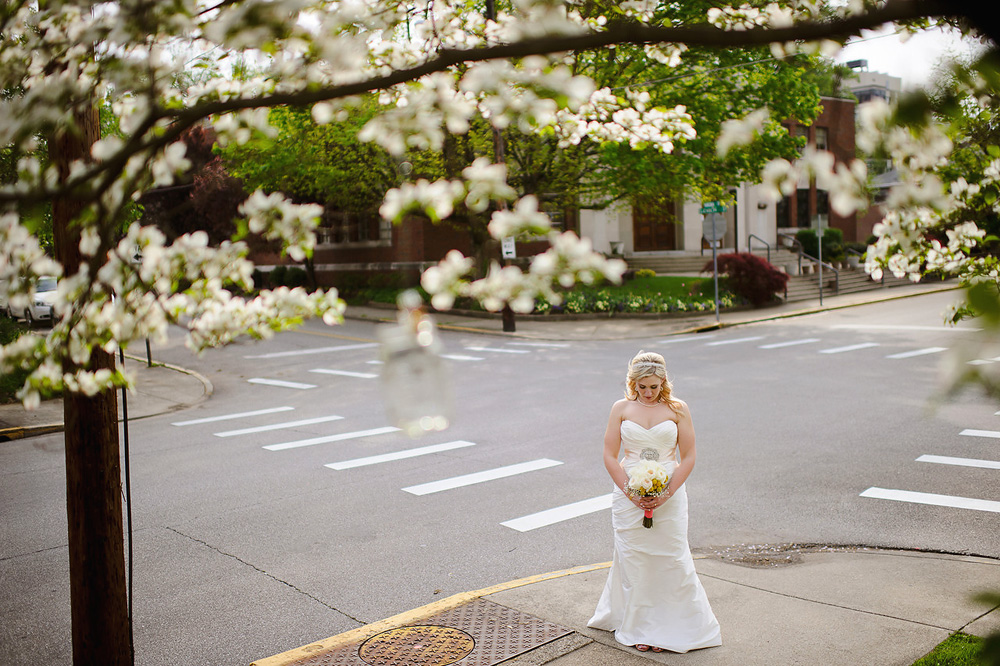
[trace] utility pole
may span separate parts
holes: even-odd
[[[64,394],[64,424],[73,662],[76,666],[126,666],[132,663],[124,553],[121,467],[120,463],[117,398],[112,389],[90,397],[70,391]],[[74,127],[51,137],[49,145],[50,158],[64,184],[68,178],[70,166],[75,160],[89,160],[91,147],[99,138],[99,113],[96,107],[89,106],[74,114]],[[70,193],[52,200],[52,213],[55,253],[67,276],[77,273],[82,261],[79,245],[81,229],[74,222],[86,205],[81,198]],[[86,370],[115,369],[114,356],[96,347]],[[75,371],[70,361],[65,361],[63,372]]]
[[[494,162],[502,165],[505,161],[504,139],[501,130],[492,125],[494,153]],[[509,304],[505,304],[501,313],[502,321],[502,330],[505,332],[516,332],[516,325],[514,313]],[[496,21],[496,13],[495,0],[486,0],[486,20]],[[499,210],[504,210],[507,206],[503,200],[498,203]],[[510,265],[510,260],[504,257],[502,252],[501,255],[505,265]]]

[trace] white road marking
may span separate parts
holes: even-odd
[[[612,494],[608,494],[554,508],[503,522],[500,524],[518,531],[524,532],[610,508],[612,504]]]
[[[957,328],[952,326],[892,325],[862,324],[842,324],[833,326],[830,328],[839,329],[870,330],[888,330],[911,331],[928,331],[943,332],[947,331],[956,332],[977,332],[982,330],[978,328],[968,327]]]
[[[805,344],[808,344],[821,341],[817,338],[809,338],[805,339],[802,339],[764,345],[759,346],[760,349],[774,349]]]
[[[321,369],[312,369],[308,371],[312,373],[333,375],[357,378],[367,378],[365,379],[376,378],[380,375],[376,373],[366,373],[347,371],[328,369]]]
[[[960,435],[993,438],[1000,439],[1000,431],[981,430],[973,429],[965,429],[959,433]]]
[[[1000,502],[995,501],[946,495],[872,487],[861,493],[862,497],[882,499],[930,505],[1000,513]]]
[[[398,432],[400,428],[392,427],[381,427],[367,430],[344,433],[335,435],[312,438],[264,446],[263,448],[272,451],[277,451],[345,440],[390,433]]]
[[[465,355],[453,354],[442,354],[441,357],[447,359],[459,361],[479,361],[484,360],[483,357],[478,357]]]
[[[937,353],[948,350],[947,348],[941,347],[930,347],[926,348],[899,353],[886,356],[886,358],[893,359],[902,359]]]
[[[507,344],[516,345],[538,347],[565,348],[571,347],[566,343],[533,342],[512,341]]]
[[[716,346],[734,344],[746,342],[759,340],[764,338],[766,336],[752,336],[750,337],[738,338],[734,339],[722,340],[708,343],[704,346]]]
[[[247,359],[259,359],[282,358],[295,356],[319,354],[333,352],[372,348],[378,346],[378,343],[364,343],[349,345],[345,345],[304,349],[255,355],[248,355],[243,357]]]
[[[499,348],[483,347],[465,347],[465,349],[470,351],[491,352],[503,353],[526,354],[531,353],[530,351]]]
[[[922,455],[915,460],[921,462],[942,464],[989,469],[996,469],[1000,470],[1000,461],[942,456],[932,455]]]
[[[328,422],[343,419],[343,416],[331,415],[312,418],[295,421],[272,424],[241,429],[221,432],[217,433],[213,433],[214,436],[222,438],[254,433],[285,429],[289,429],[302,426]]]
[[[826,354],[835,354],[880,346],[879,343],[869,342],[867,343],[862,343],[841,347],[820,350],[819,353]]]
[[[563,464],[562,462],[548,459],[541,459],[483,471],[403,488],[403,491],[420,496],[457,488],[543,469]]]
[[[246,412],[236,413],[171,423],[174,426],[184,426],[244,418],[249,417],[286,411],[294,410],[294,407],[288,406],[270,408]]]
[[[336,470],[342,470],[394,461],[404,459],[467,447],[476,445],[472,442],[460,440],[451,442],[415,448],[402,451],[331,463],[323,466]]]
[[[658,344],[669,344],[693,340],[707,340],[716,336],[713,334],[693,334],[691,335],[686,335],[674,338],[668,338],[659,342]]]
[[[365,362],[368,364],[375,365],[382,365],[384,361],[378,360],[370,360]]]
[[[968,361],[968,364],[976,366],[982,365],[986,365],[994,363],[996,359],[975,359],[977,360]]]
[[[309,389],[316,388],[316,385],[294,382],[280,380],[261,378],[252,378],[247,380],[250,384],[257,384],[296,389],[304,390]]]

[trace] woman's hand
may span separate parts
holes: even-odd
[[[669,496],[665,493],[657,497],[643,497],[636,495],[629,495],[630,499],[637,508],[644,510],[652,510],[661,506],[669,500]]]

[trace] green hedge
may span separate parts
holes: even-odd
[[[16,401],[15,394],[23,385],[28,373],[22,370],[16,370],[12,372],[0,374],[0,404],[8,403]],[[5,345],[15,340],[27,330],[23,325],[4,315],[0,315],[0,345]]]

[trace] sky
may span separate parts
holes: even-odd
[[[869,71],[884,73],[901,78],[904,90],[924,85],[929,81],[936,66],[950,54],[969,53],[976,45],[969,40],[963,40],[957,31],[937,29],[928,30],[911,37],[905,42],[889,28],[876,32],[866,33],[862,39],[848,44],[834,59],[838,62],[845,63],[852,60],[867,59]]]

